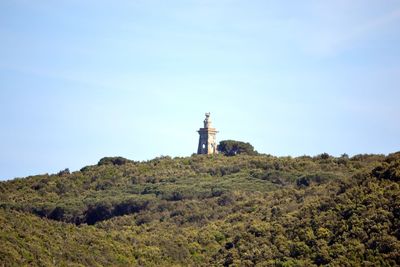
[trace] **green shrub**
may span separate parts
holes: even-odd
[[[240,141],[228,140],[224,140],[219,143],[218,147],[218,151],[226,156],[234,156],[240,154],[252,155],[256,155],[259,154],[255,151],[253,146],[249,143],[242,142]]]

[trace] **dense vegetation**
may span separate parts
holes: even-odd
[[[222,140],[218,146],[218,151],[226,156],[234,156],[240,154],[253,155],[257,155],[258,153],[250,143],[240,142],[242,141],[228,140],[224,140],[223,142]]]
[[[400,265],[400,153],[388,155],[360,155],[350,158],[346,155],[337,158],[324,154],[314,157],[275,157],[267,155],[240,155],[229,157],[223,155],[180,158],[161,157],[145,162],[138,162],[120,158],[102,158],[96,166],[88,166],[72,173],[67,169],[53,175],[39,175],[0,183],[0,263],[5,266],[52,266],[56,265],[69,266],[188,266],[317,266],[321,265],[340,266],[389,266]]]

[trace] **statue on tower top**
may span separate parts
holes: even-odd
[[[204,124],[204,128],[211,128],[211,125],[210,112],[206,112],[208,113],[205,113],[206,119],[205,117]]]

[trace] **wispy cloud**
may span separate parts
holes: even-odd
[[[400,18],[400,8],[387,12],[383,15],[378,15],[360,16],[356,19],[352,19],[353,14],[344,12],[342,14],[340,9],[333,9],[329,12],[333,12],[338,15],[332,20],[332,14],[326,17],[324,13],[319,14],[317,19],[301,21],[293,21],[299,25],[294,26],[299,30],[295,36],[296,40],[303,48],[307,53],[322,57],[328,57],[337,55],[352,48],[357,41],[364,41],[370,38],[378,38],[381,33],[385,30],[391,31],[395,31]]]

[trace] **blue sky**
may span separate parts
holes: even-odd
[[[53,173],[65,168],[76,170],[86,165],[94,164],[103,156],[122,156],[136,160],[147,160],[161,155],[188,156],[196,151],[198,139],[197,129],[201,127],[205,112],[211,112],[214,125],[219,131],[218,140],[233,139],[250,142],[260,152],[281,156],[315,155],[325,152],[330,154],[389,153],[400,150],[400,2],[380,0],[296,1],[249,1],[219,0],[155,1],[151,0],[121,1],[48,1],[6,0],[0,2],[0,152],[0,180],[42,173]]]

